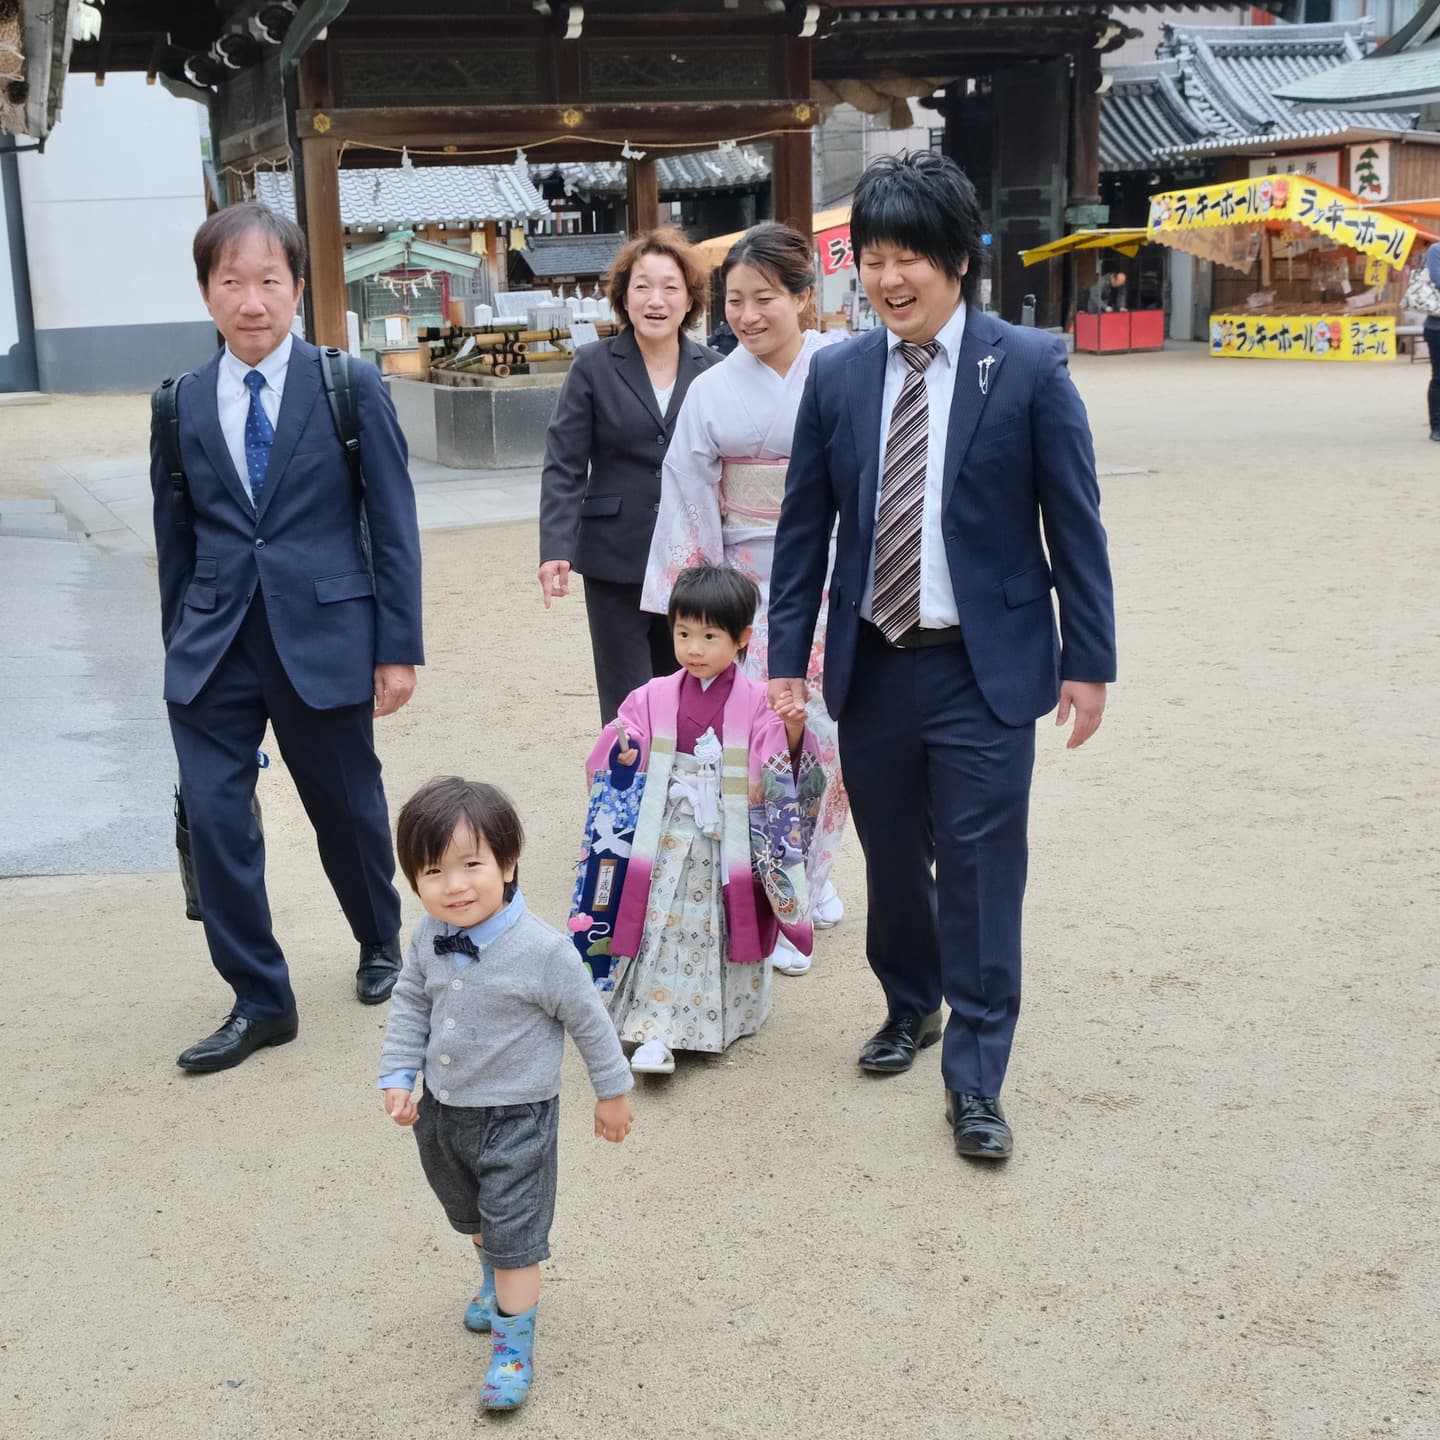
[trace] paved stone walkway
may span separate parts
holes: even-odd
[[[108,552],[138,555],[154,555],[152,504],[148,457],[144,454],[106,459],[53,461],[44,467],[44,477],[59,507],[70,520],[71,528]],[[459,470],[412,458],[410,469],[415,486],[420,527],[425,530],[532,520],[538,515],[540,470]],[[0,534],[9,533],[6,516],[0,512]]]

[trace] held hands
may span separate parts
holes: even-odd
[[[410,700],[416,687],[416,668],[412,665],[386,664],[376,666],[374,672],[374,714],[377,718],[395,713]]]
[[[1075,718],[1072,733],[1066,744],[1066,749],[1074,749],[1085,743],[1099,728],[1105,707],[1107,690],[1104,683],[1066,681],[1062,684],[1056,720],[1057,727],[1063,727],[1069,719],[1073,707]]]
[[[550,608],[552,598],[562,598],[568,596],[571,567],[569,562],[561,560],[550,560],[541,564],[538,571],[538,578],[545,608]]]
[[[627,1094],[609,1099],[597,1101],[594,1112],[594,1134],[612,1143],[621,1143],[631,1130],[634,1120],[633,1111]]]
[[[407,1128],[414,1125],[418,1117],[418,1108],[410,1091],[398,1088],[388,1088],[383,1091],[383,1102],[386,1113],[400,1126]]]
[[[768,699],[770,708],[787,723],[787,735],[791,722],[799,721],[803,726],[806,715],[808,691],[804,678],[771,678],[768,685]]]

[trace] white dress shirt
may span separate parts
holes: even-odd
[[[220,361],[217,382],[218,415],[222,432],[239,478],[249,488],[245,443],[245,428],[249,413],[250,393],[245,383],[245,377],[251,369],[258,369],[267,382],[260,392],[260,402],[273,428],[277,428],[284,387],[293,345],[293,335],[287,335],[280,345],[256,366],[248,366],[235,357],[227,345]]]
[[[934,338],[942,347],[924,372],[929,419],[921,540],[920,627],[943,628],[958,625],[958,613],[944,545],[941,520],[945,458],[958,355],[964,331],[967,308],[963,300]],[[892,414],[910,366],[897,352],[901,338],[887,333],[888,354],[882,402],[876,506],[877,523],[884,484],[885,453]],[[871,620],[874,580],[874,543],[873,539],[860,613],[864,619]]]

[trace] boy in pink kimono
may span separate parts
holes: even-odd
[[[806,954],[811,946],[804,863],[824,796],[825,779],[815,744],[801,719],[783,720],[768,708],[765,689],[736,668],[751,635],[758,594],[754,582],[732,568],[708,565],[686,570],[675,581],[667,612],[680,670],[633,691],[590,755],[589,771],[638,763],[646,780],[611,944],[615,965],[609,1009],[621,1040],[637,1045],[630,1064],[635,1074],[673,1073],[675,1049],[719,1054],[740,1036],[756,1033],[770,1012],[771,953],[781,932]]]

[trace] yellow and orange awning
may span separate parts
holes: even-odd
[[[1111,249],[1132,258],[1141,246],[1152,239],[1146,229],[1088,229],[1077,231],[1044,245],[1020,252],[1023,263],[1027,267],[1071,252]]]

